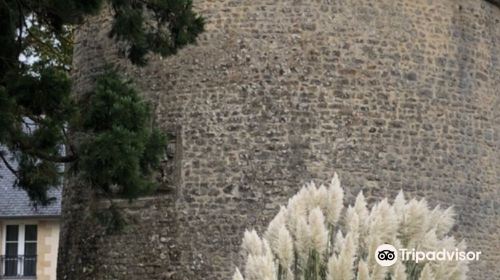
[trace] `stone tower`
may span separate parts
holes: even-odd
[[[123,206],[132,222],[123,233],[96,240],[94,259],[78,263],[70,247],[60,262],[60,277],[82,270],[87,261],[94,262],[93,279],[229,279],[239,259],[240,240],[245,227],[263,227],[304,181],[326,181],[337,171],[350,198],[361,189],[372,200],[382,196],[394,196],[401,189],[415,197],[425,197],[433,205],[454,206],[458,214],[456,234],[467,239],[470,250],[482,250],[481,260],[470,265],[470,279],[500,279],[500,87],[500,8],[493,3],[480,0],[196,0],[195,5],[208,22],[197,46],[189,46],[167,60],[151,56],[149,66],[138,70],[119,57],[107,35],[110,19],[104,15],[92,18],[78,31],[74,62],[76,90],[83,90],[91,86],[93,71],[106,62],[120,63],[124,73],[131,76],[155,105],[157,125],[174,136],[163,178],[164,192]],[[67,225],[62,248],[78,235],[78,207],[68,201],[65,208]]]

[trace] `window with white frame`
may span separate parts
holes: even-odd
[[[36,276],[37,234],[37,224],[6,224],[4,228],[4,250],[2,260],[3,267],[2,274],[7,277],[18,277],[22,276],[27,277],[32,277]]]

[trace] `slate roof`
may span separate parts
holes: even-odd
[[[15,181],[15,177],[0,160],[0,218],[17,218],[40,217],[59,217],[61,214],[61,189],[52,189],[49,193],[49,197],[53,197],[57,199],[49,205],[44,207],[40,206],[36,208],[33,207],[25,191],[13,186]],[[16,166],[16,162],[11,162],[14,167]],[[9,160],[9,155],[5,157]]]

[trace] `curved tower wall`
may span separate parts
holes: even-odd
[[[81,90],[91,85],[92,70],[106,62],[120,62],[125,73],[133,78],[155,105],[157,122],[165,131],[175,134],[176,141],[170,186],[174,192],[140,200],[127,210],[134,221],[122,235],[105,237],[98,246],[101,268],[96,270],[101,279],[228,279],[239,259],[239,247],[244,228],[252,227],[262,228],[303,182],[314,179],[320,182],[330,179],[334,171],[338,172],[350,199],[361,190],[373,201],[382,196],[394,196],[401,189],[415,197],[425,197],[433,205],[454,205],[457,213],[456,235],[467,238],[470,250],[482,250],[481,261],[471,264],[470,279],[500,279],[500,243],[500,8],[485,1],[455,0],[379,0],[375,1],[299,0],[205,0],[194,2],[207,21],[206,32],[201,35],[198,45],[185,48],[175,56],[163,60],[152,56],[150,66],[138,69],[116,56],[113,44],[106,36],[110,18],[103,16],[93,18],[78,32],[74,61],[76,89]]]

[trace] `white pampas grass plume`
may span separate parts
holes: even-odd
[[[336,235],[335,237],[334,246],[334,253],[335,253],[339,254],[345,243],[345,239],[343,235],[342,231],[339,230]]]
[[[334,177],[331,182],[328,189],[328,199],[329,203],[326,206],[325,210],[326,220],[328,224],[333,226],[336,225],[340,217],[341,212],[343,208],[344,191],[340,186],[340,181],[337,174],[335,173]]]
[[[352,234],[348,233],[342,243],[339,255],[337,256],[335,253],[329,258],[327,266],[327,280],[352,280],[354,277],[354,271],[355,251]],[[340,238],[341,234],[336,237]]]
[[[338,258],[338,263],[336,279],[343,280],[352,280],[354,277],[354,261],[355,253],[354,242],[353,237],[351,233],[346,235],[346,236],[344,245]]]
[[[405,208],[406,202],[403,191],[401,189],[395,199],[393,204],[394,210],[397,216],[398,222],[400,222],[402,221]]]
[[[369,272],[368,267],[365,261],[364,260],[360,260],[358,264],[357,280],[370,280]]]
[[[404,265],[404,264],[399,261],[395,264],[394,269],[394,275],[393,279],[396,280],[407,280],[406,269]]]
[[[433,272],[432,272],[430,264],[426,264],[423,269],[420,275],[419,280],[435,280]]]
[[[244,280],[244,279],[239,269],[237,267],[236,270],[233,276],[233,280]]]
[[[465,279],[465,273],[466,271],[461,272],[461,266],[463,265],[460,261],[458,262],[450,262],[444,261],[446,262],[436,262],[432,263],[432,270],[434,274],[434,278],[437,279],[448,279],[446,280],[455,279]]]
[[[245,276],[247,280],[254,280],[273,279],[274,267],[274,263],[268,263],[268,260],[263,256],[258,256],[250,255],[247,260],[245,268]]]
[[[306,262],[310,252],[311,248],[311,232],[306,220],[305,216],[299,216],[297,219],[297,224],[295,236],[295,245],[299,258],[302,262]]]
[[[320,207],[323,213],[326,213],[331,202],[330,201],[328,195],[328,189],[323,185],[321,185],[318,189],[315,194],[316,196],[315,201],[316,199],[316,206]]]
[[[397,234],[398,225],[398,221],[393,207],[388,203],[387,199],[383,199],[381,202],[375,205],[371,212],[369,217],[370,221],[370,229],[369,227],[370,234],[374,234],[380,237],[382,241],[389,243],[393,241]]]
[[[344,194],[336,173],[328,188],[322,185],[318,187],[313,183],[307,184],[294,196],[288,201],[288,205],[282,208],[271,222],[262,239],[254,230],[245,232],[242,245],[246,264],[243,276],[237,269],[232,280],[303,280],[307,279],[328,280],[384,280],[389,277],[394,280],[435,280],[439,279],[454,280],[465,280],[468,269],[467,261],[443,262],[431,262],[419,265],[417,271],[414,264],[398,262],[392,267],[382,267],[376,261],[375,251],[379,245],[386,243],[392,244],[397,248],[415,248],[422,251],[453,250],[465,251],[466,247],[464,240],[457,244],[457,240],[448,234],[454,223],[454,213],[452,208],[443,210],[439,206],[430,211],[425,200],[406,200],[401,190],[391,205],[385,198],[369,209],[363,193],[358,194],[354,204],[343,211],[343,200]]]
[[[442,211],[439,206],[436,206],[430,213],[429,217],[429,221],[430,225],[436,227],[436,235],[441,238],[445,236],[451,229],[455,222],[455,218],[454,220],[455,213],[452,207],[450,207]]]
[[[388,270],[387,267],[383,267],[377,264],[375,264],[375,265],[371,267],[371,279],[376,280],[384,280],[386,279]]]
[[[291,236],[289,232],[284,225],[279,229],[277,242],[276,247],[276,254],[282,267],[289,269],[294,260],[294,252],[293,241]]]
[[[419,250],[424,251],[431,251],[439,247],[440,240],[438,240],[435,230],[430,230],[425,234],[418,247]]]
[[[318,194],[318,190],[315,183],[311,182],[309,183],[305,185],[307,186],[303,189],[305,190],[302,198],[305,202],[306,206],[306,209],[309,211],[316,207],[318,207],[318,200],[317,202]]]
[[[467,274],[469,270],[466,260],[462,262],[458,262],[456,265],[455,269],[451,275],[449,279],[452,280],[463,280],[467,279]]]
[[[250,255],[249,254],[245,265],[245,277],[249,280],[253,280],[253,279],[257,280],[260,275],[259,274],[259,264],[260,256]]]
[[[330,257],[327,264],[327,272],[326,279],[329,280],[337,280],[337,275],[338,267],[339,265],[337,256],[335,254],[331,256]]]
[[[300,217],[307,216],[306,193],[305,188],[302,188],[299,192],[290,199],[289,198],[287,209],[286,222],[289,229],[291,230],[292,236],[296,238],[295,233],[298,226],[298,218]]]
[[[275,264],[274,265],[273,256],[271,250],[267,241],[263,240],[263,246],[262,255],[249,255],[245,267],[245,278],[248,280],[277,280]]]
[[[330,183],[330,188],[340,188],[340,180],[337,173],[335,172],[333,177]]]
[[[274,262],[274,257],[268,242],[264,239],[263,241],[264,251],[264,255],[262,256],[265,261],[264,265],[262,268],[262,274],[263,278],[261,279],[266,279],[272,280],[276,279],[276,270]]]
[[[311,239],[311,245],[313,249],[321,255],[326,250],[328,242],[328,233],[327,229],[325,225],[325,220],[324,216],[319,207],[315,207],[317,208],[312,209],[309,215],[308,220],[310,229]]]
[[[255,230],[251,230],[251,231],[246,230],[244,234],[244,236],[242,246],[245,253],[249,255],[259,256],[263,254],[263,245],[262,241]]]
[[[287,210],[285,207],[281,207],[279,212],[273,219],[269,224],[269,225],[264,235],[264,237],[269,243],[274,253],[278,253],[278,242],[280,231],[285,225],[286,220]]]
[[[382,244],[381,237],[376,234],[371,234],[366,237],[366,244],[367,248],[365,249],[367,252],[367,263],[371,272],[373,269],[373,267],[380,266],[376,263],[375,256],[376,250],[379,245]]]
[[[416,242],[423,239],[426,232],[429,227],[429,212],[427,207],[427,203],[423,200],[418,201],[412,198],[405,207],[403,218],[401,222],[400,229],[401,240],[405,241],[402,245],[408,248],[412,248]]]
[[[353,207],[351,206],[349,206],[346,211],[345,216],[345,226],[347,231],[359,231],[359,217],[357,213]]]
[[[367,205],[366,200],[363,194],[363,192],[359,192],[357,196],[355,201],[354,208],[359,218],[360,224],[363,225],[367,224],[369,212],[367,208]]]
[[[452,273],[450,273],[449,279],[452,280],[464,280],[467,278],[467,274],[469,270],[468,265],[469,261],[465,260],[463,261],[454,262],[454,268]],[[466,251],[467,248],[465,240],[463,240],[455,246],[457,247],[459,251]],[[438,278],[436,277],[436,279],[440,279]]]
[[[345,214],[345,226],[347,231],[350,232],[353,238],[354,246],[357,250],[359,244],[360,228],[360,220],[358,215],[356,211],[353,207],[349,206]]]

